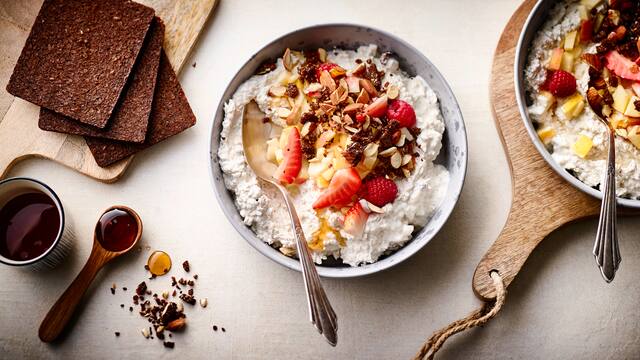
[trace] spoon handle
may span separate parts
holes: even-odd
[[[617,270],[621,261],[618,242],[617,231],[617,214],[615,184],[615,136],[612,130],[609,130],[607,169],[602,190],[603,196],[595,243],[593,253],[602,275],[606,282],[611,282],[614,278]]]
[[[277,185],[284,198],[288,208],[296,241],[298,256],[301,264],[303,277],[307,295],[307,299],[311,322],[315,325],[318,330],[333,347],[337,344],[337,317],[328,299],[322,286],[309,250],[301,224],[293,203],[283,186]]]
[[[44,342],[52,342],[59,336],[66,326],[87,289],[103,265],[111,259],[107,253],[94,244],[92,251],[89,258],[83,268],[74,280],[51,308],[42,322],[39,329],[39,338]]]

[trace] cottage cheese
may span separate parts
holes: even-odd
[[[328,60],[346,68],[352,67],[356,58],[365,59],[372,58],[376,65],[386,73],[384,81],[399,87],[402,99],[413,105],[416,114],[418,127],[422,130],[416,142],[420,148],[421,156],[417,161],[415,169],[409,178],[397,180],[398,196],[394,203],[384,206],[384,214],[370,214],[363,236],[357,238],[341,230],[339,234],[344,240],[342,245],[333,232],[327,233],[323,249],[312,252],[314,262],[320,263],[330,255],[352,266],[378,261],[379,257],[401,247],[410,240],[415,230],[425,225],[443,199],[449,180],[449,174],[444,167],[433,163],[441,148],[441,139],[445,128],[435,94],[422,77],[410,78],[400,70],[398,62],[391,58],[383,64],[376,57],[377,49],[375,45],[362,46],[356,51],[335,50],[328,53]],[[268,108],[268,89],[284,70],[281,58],[275,70],[267,74],[254,76],[241,85],[233,96],[224,106],[225,115],[218,156],[226,187],[235,194],[235,204],[246,225],[252,228],[257,237],[286,253],[295,252],[295,242],[286,208],[275,188],[260,183],[244,159],[241,132],[243,106],[253,99],[268,116],[273,115]],[[311,206],[323,191],[312,181],[307,181],[290,193],[294,202],[308,242],[321,225],[321,221]],[[339,211],[327,210],[326,223],[337,230],[342,215]]]
[[[549,127],[555,130],[555,134],[547,146],[553,158],[559,165],[568,170],[581,181],[592,187],[598,186],[604,179],[606,168],[607,146],[608,131],[588,105],[580,115],[570,120],[566,119],[559,107],[549,107],[548,98],[540,94],[538,89],[544,80],[551,49],[558,47],[562,39],[568,32],[578,29],[581,22],[579,12],[580,1],[566,1],[560,3],[549,13],[553,15],[543,26],[532,43],[525,72],[525,81],[530,103],[528,110],[530,117],[541,128]],[[616,191],[618,196],[636,199],[640,197],[640,167],[638,163],[640,151],[628,141],[617,137],[616,142]],[[575,72],[578,90],[585,98],[589,80],[588,64],[576,58]],[[585,135],[593,140],[593,147],[585,159],[573,153],[572,146],[580,135]],[[595,53],[595,44],[583,50],[587,53]]]

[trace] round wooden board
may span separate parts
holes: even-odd
[[[476,269],[473,278],[473,289],[477,296],[485,301],[495,299],[494,287],[489,274],[494,270],[498,271],[507,286],[512,282],[533,250],[550,233],[563,225],[579,219],[599,214],[600,201],[576,189],[553,171],[538,152],[531,141],[521,118],[516,100],[514,80],[514,64],[516,45],[523,25],[528,15],[535,4],[536,0],[526,0],[512,16],[502,33],[495,52],[490,82],[490,91],[491,103],[497,128],[504,146],[511,172],[512,182],[512,205],[505,225],[497,239],[483,257]]]

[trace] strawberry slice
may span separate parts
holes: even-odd
[[[289,132],[287,145],[283,151],[283,159],[274,176],[277,179],[281,182],[287,184],[292,184],[296,179],[302,167],[302,157],[301,142],[299,130],[295,127],[291,127]]]
[[[579,38],[581,43],[588,43],[588,42],[592,41],[594,28],[594,22],[592,19],[588,19],[582,21],[579,34],[580,38]]]
[[[366,114],[372,117],[381,117],[386,114],[388,106],[388,102],[387,95],[385,95],[378,98],[366,107],[365,110]]]
[[[616,51],[614,50],[609,52],[606,56],[607,63],[606,65],[609,70],[613,72],[620,77],[626,79],[640,81],[640,67],[635,63],[631,60],[625,57]]]
[[[351,168],[339,169],[334,175],[328,187],[313,204],[312,207],[317,210],[334,205],[341,205],[349,203],[354,195],[357,193],[361,186],[361,180],[358,173],[352,166]]]
[[[356,237],[361,237],[364,232],[367,220],[369,215],[358,201],[350,208],[344,216],[343,221],[343,226],[345,231],[350,234]]]

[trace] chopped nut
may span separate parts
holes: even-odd
[[[367,202],[367,205],[371,212],[380,213],[378,214],[383,214],[384,212],[385,211],[381,208],[369,202]]]
[[[360,79],[360,85],[363,89],[367,91],[367,92],[370,96],[377,97],[378,93],[375,87],[371,81],[367,79]]]
[[[310,84],[302,91],[306,94],[310,94],[311,93],[320,91],[322,89],[323,85],[315,82]]]
[[[366,70],[366,67],[364,63],[361,63],[357,65],[355,69],[351,71],[351,74],[355,76],[359,76],[364,74]]]
[[[178,318],[168,323],[165,327],[166,330],[174,332],[182,330],[186,325],[186,320],[183,318]]]
[[[378,151],[379,145],[375,143],[370,143],[364,148],[364,152],[363,152],[366,157],[373,157],[377,155]]]
[[[412,160],[412,156],[408,154],[404,154],[402,158],[402,162],[401,165],[403,166],[407,164]]]
[[[293,70],[294,64],[293,65],[293,60],[291,54],[291,50],[288,48],[287,48],[284,53],[283,58],[283,64],[285,68],[289,71]]]
[[[322,48],[318,48],[318,56],[320,61],[322,62],[326,62],[327,58],[327,54],[326,50]]]
[[[150,334],[148,329],[146,328],[145,328],[141,330],[142,335],[146,338],[149,338]]]
[[[323,72],[322,70],[319,80],[321,85],[322,85],[328,88],[330,92],[332,92],[336,90],[336,86],[335,82],[331,76],[328,71],[324,70]]]
[[[290,115],[292,111],[291,110],[286,108],[281,107],[276,109],[275,110],[275,111],[278,117],[282,118],[286,118]]]
[[[167,291],[163,291],[162,293],[162,297],[165,299],[169,299],[168,298],[169,293]]]
[[[200,299],[200,305],[204,308],[206,308],[208,304],[208,302],[207,298],[202,298],[204,299]]]
[[[357,133],[359,130],[353,127],[349,126],[344,126],[344,128],[350,132],[355,133]]]
[[[158,334],[162,334],[165,329],[165,328],[166,327],[161,325],[156,328],[156,333]]]
[[[360,103],[364,105],[369,103],[370,99],[368,92],[364,89],[362,89],[356,100],[357,103]]]
[[[397,147],[401,147],[405,145],[404,144],[406,139],[405,135],[401,133],[399,138],[398,139],[395,144]]]
[[[400,167],[402,163],[402,155],[398,152],[396,152],[391,156],[390,161],[390,162],[393,168],[400,168]]]
[[[398,98],[399,96],[399,91],[398,87],[394,85],[390,85],[387,89],[387,95],[389,99],[393,100]]]
[[[355,112],[363,108],[365,104],[361,103],[352,103],[354,104],[350,104],[344,107],[343,112],[344,113],[350,113]]]
[[[385,157],[389,157],[397,153],[397,148],[394,146],[393,146],[379,153],[379,155]]]

